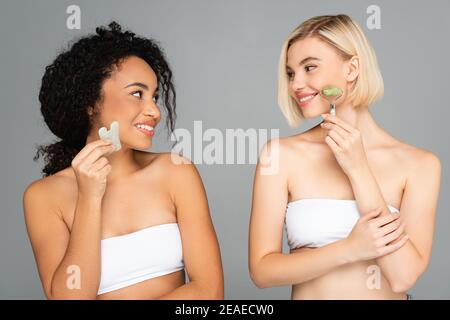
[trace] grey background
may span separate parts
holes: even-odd
[[[386,87],[384,99],[372,107],[375,118],[389,132],[405,142],[430,150],[441,158],[443,171],[432,258],[429,268],[411,291],[418,299],[450,299],[450,291],[448,246],[449,242],[449,177],[447,167],[450,155],[448,151],[449,124],[448,85],[450,48],[448,42],[450,2],[445,1],[278,1],[9,1],[1,0],[0,5],[0,104],[1,169],[0,264],[0,299],[40,299],[44,298],[24,223],[22,209],[22,194],[27,184],[40,177],[41,163],[32,162],[36,145],[52,141],[52,136],[42,121],[37,97],[44,68],[70,40],[94,31],[95,27],[115,20],[136,33],[157,38],[165,50],[174,72],[178,96],[178,128],[193,129],[193,120],[203,120],[203,128],[231,128],[280,129],[280,135],[290,135],[304,130],[316,123],[318,119],[306,123],[297,131],[289,128],[276,104],[277,64],[281,45],[291,30],[306,19],[316,15],[346,13],[360,23],[376,51]],[[247,267],[247,250],[248,228],[254,168],[252,164],[236,165],[198,165],[208,194],[211,212],[221,246],[225,277],[226,299],[289,299],[290,287],[257,289],[250,280]],[[66,7],[74,3],[81,7],[81,30],[67,30],[66,25]],[[366,9],[371,3],[381,7],[381,30],[368,30],[366,26]],[[169,150],[170,141],[159,133],[155,151]]]

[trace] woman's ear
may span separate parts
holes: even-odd
[[[358,77],[359,73],[359,57],[357,56],[353,56],[347,63],[346,74],[347,80],[348,82],[352,82]]]

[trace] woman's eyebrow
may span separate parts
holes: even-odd
[[[312,60],[315,60],[320,61],[320,59],[315,57],[308,57],[304,59],[299,63],[300,66]]]
[[[299,66],[300,66],[312,60],[322,61],[321,60],[321,59],[314,57],[306,57],[308,58],[304,58],[299,64]],[[292,68],[288,65],[286,66],[288,70],[292,70]]]
[[[142,88],[147,90],[149,89],[148,85],[145,84],[140,82],[134,82],[130,84],[129,84],[123,88],[127,88],[133,86],[138,86]]]

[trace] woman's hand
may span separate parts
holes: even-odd
[[[78,187],[78,194],[87,197],[94,197],[98,199],[102,198],[106,189],[106,179],[111,170],[111,166],[105,155],[109,154],[114,150],[114,146],[110,141],[106,142],[102,140],[97,140],[88,144],[76,155],[71,164],[76,176]]]
[[[371,260],[388,254],[397,250],[405,244],[408,239],[408,235],[403,234],[405,226],[404,222],[400,222],[399,214],[390,214],[379,217],[382,211],[381,209],[376,209],[366,214],[360,218],[348,237],[343,240],[347,247],[351,256],[351,261]],[[394,241],[398,239],[400,241]]]
[[[323,114],[324,121],[321,123],[321,127],[327,130],[329,130],[325,141],[331,149],[334,154],[337,161],[347,176],[363,168],[363,169],[368,167],[368,163],[360,132],[347,123],[336,116],[328,114]]]

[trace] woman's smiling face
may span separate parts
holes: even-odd
[[[128,148],[142,150],[148,149],[152,144],[152,137],[155,131],[150,128],[155,128],[160,121],[161,115],[159,108],[156,103],[158,99],[158,84],[156,74],[148,64],[142,59],[138,57],[132,56],[122,61],[116,69],[112,72],[111,77],[104,81],[102,89],[102,99],[100,103],[100,110],[98,120],[98,127],[104,126],[108,128],[113,121],[118,121],[119,125],[119,133],[122,146]]]
[[[327,86],[335,86],[343,89],[344,93],[337,103],[337,107],[345,101],[352,82],[356,79],[357,75],[355,68],[355,57],[346,62],[336,51],[333,47],[314,37],[295,41],[288,50],[286,70],[289,80],[289,94],[296,102],[302,113],[305,118],[313,118],[319,116],[320,114],[329,112],[329,103],[319,95],[320,90]]]

